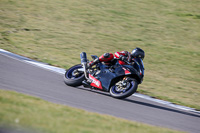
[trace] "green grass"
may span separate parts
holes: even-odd
[[[73,65],[80,63],[79,55],[83,50],[89,54],[95,54],[99,56],[106,52],[112,52],[124,50],[130,51],[136,47],[140,47],[145,50],[146,56],[144,60],[144,64],[146,69],[144,82],[139,87],[138,91],[161,99],[168,100],[174,103],[189,106],[200,110],[200,57],[200,15],[199,8],[200,2],[197,0],[169,0],[165,1],[151,0],[108,0],[95,1],[93,0],[50,0],[46,1],[40,0],[22,0],[18,1],[14,0],[0,0],[0,48],[41,61],[64,68],[68,68]]]
[[[1,105],[0,114],[0,125],[4,125],[14,127],[18,129],[23,128],[34,130],[46,133],[95,133],[129,133],[133,132],[140,133],[172,133],[179,132],[173,130],[157,127],[152,126],[140,123],[133,122],[126,120],[106,115],[101,115],[96,113],[92,113],[82,110],[69,107],[48,102],[41,99],[10,91],[0,90],[0,107]]]

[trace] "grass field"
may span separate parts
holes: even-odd
[[[0,0],[0,48],[41,61],[64,68],[68,68],[73,65],[80,63],[79,56],[80,52],[84,51],[89,54],[95,54],[99,56],[106,52],[112,52],[124,50],[130,51],[136,47],[139,47],[145,50],[146,56],[144,60],[145,69],[145,78],[143,84],[139,86],[138,92],[142,93],[178,104],[189,106],[200,110],[200,57],[200,23],[199,0],[169,0],[165,1],[151,0],[101,0],[97,1],[91,0],[36,0]]]
[[[40,132],[43,133],[129,133],[133,132],[138,133],[172,133],[179,132],[173,130],[157,127],[152,126],[140,123],[132,122],[125,120],[106,115],[102,115],[95,113],[90,113],[86,111],[52,103],[42,100],[38,98],[32,97],[26,95],[8,91],[0,90],[0,126],[4,125],[14,127],[19,130],[25,128],[35,132],[34,133]]]

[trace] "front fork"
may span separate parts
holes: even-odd
[[[125,86],[127,86],[127,76],[125,76],[122,81],[122,85]]]
[[[127,88],[131,87],[129,86],[131,85],[127,83],[127,76],[125,76],[122,81],[120,81],[117,83],[116,84],[117,88],[116,91],[121,92],[125,92]]]

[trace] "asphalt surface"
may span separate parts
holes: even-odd
[[[70,106],[83,109],[88,111],[115,116],[133,121],[137,121],[157,126],[165,127],[177,130],[189,132],[194,133],[200,133],[200,113],[189,112],[181,110],[161,104],[143,99],[138,97],[130,96],[129,98],[122,100],[112,98],[108,93],[104,93],[99,91],[93,91],[80,87],[76,88],[65,85],[63,81],[63,75],[46,70],[26,63],[22,61],[17,60],[4,55],[0,54],[0,89],[8,90],[12,90],[23,93],[39,97],[45,100],[56,103]]]

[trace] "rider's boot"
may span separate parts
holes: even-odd
[[[82,83],[84,87],[89,88],[90,88],[90,84],[87,80],[83,80]]]

